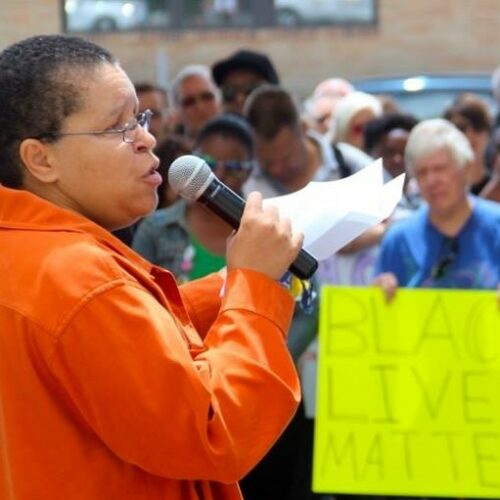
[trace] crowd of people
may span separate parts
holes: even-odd
[[[338,76],[319,82],[308,98],[300,102],[281,80],[269,55],[246,49],[237,51],[209,67],[189,67],[182,69],[173,80],[171,91],[171,114],[175,122],[165,125],[166,136],[190,142],[194,153],[203,157],[206,151],[198,145],[205,135],[202,128],[197,140],[193,122],[212,129],[232,117],[234,130],[244,123],[250,134],[248,156],[234,151],[231,157],[213,151],[209,164],[223,181],[244,197],[257,190],[266,198],[290,193],[301,189],[311,181],[327,181],[343,178],[359,171],[378,158],[382,158],[386,181],[407,172],[402,199],[389,219],[369,230],[332,257],[321,262],[314,279],[318,291],[325,284],[380,286],[390,301],[399,287],[497,289],[500,281],[500,180],[498,139],[500,130],[492,111],[480,96],[469,93],[458,95],[445,109],[436,109],[434,119],[419,120],[387,96],[380,97],[356,90],[350,82]],[[311,491],[312,441],[315,411],[318,311],[317,303],[311,314],[296,308],[288,341],[288,347],[301,374],[303,400],[290,425],[267,456],[240,482],[245,499],[296,499],[321,498]],[[180,199],[171,208],[162,208],[139,224],[132,246],[141,254],[176,273],[179,279],[186,279],[198,260],[214,262],[215,267],[223,265],[224,251],[223,239],[232,231],[201,206],[190,206]],[[185,218],[191,212],[200,212],[201,227],[194,216]],[[155,255],[152,248],[159,253],[170,253],[167,259]],[[230,143],[233,132],[227,132],[225,141]],[[182,238],[171,233],[178,230],[182,227]],[[240,182],[230,183],[236,172]],[[145,233],[150,239],[145,246]]]
[[[301,103],[281,78],[269,55],[243,48],[208,66],[193,64],[180,69],[167,90],[149,82],[131,82],[110,52],[74,37],[48,36],[24,40],[0,53],[0,226],[4,275],[1,287],[0,443],[8,443],[0,461],[0,497],[5,498],[108,498],[237,499],[240,491],[245,500],[307,500],[322,497],[311,490],[319,299],[310,311],[297,307],[279,280],[300,249],[301,239],[273,209],[262,209],[262,198],[292,193],[312,182],[345,179],[381,157],[386,181],[406,172],[403,197],[391,217],[362,234],[335,255],[321,262],[312,282],[319,294],[323,284],[380,286],[390,302],[400,287],[487,289],[500,290],[500,120],[476,94],[462,94],[432,118],[420,121],[390,99],[357,91],[346,79],[336,76],[319,83]],[[241,226],[237,232],[203,206],[179,198],[166,182],[171,162],[187,153],[200,157],[223,183],[248,200]],[[500,95],[500,72],[492,79]],[[71,485],[62,479],[71,470]]]

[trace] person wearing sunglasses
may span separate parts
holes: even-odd
[[[160,182],[154,137],[149,131],[151,111],[141,113],[134,86],[113,55],[105,49],[82,38],[58,35],[41,35],[17,42],[0,52],[0,260],[3,275],[0,281],[0,499],[59,499],[242,500],[237,481],[254,466],[276,440],[296,410],[300,396],[299,381],[285,342],[295,300],[278,281],[297,256],[304,237],[291,231],[291,222],[263,205],[257,192],[248,197],[240,227],[227,241],[226,270],[179,287],[171,273],[148,262],[112,235],[111,231],[131,224],[155,210]],[[246,155],[220,158],[244,162]]]
[[[212,75],[215,82],[220,89],[222,97],[224,111],[242,115],[245,103],[249,95],[255,90],[263,84],[279,84],[279,77],[271,60],[266,54],[246,49],[242,49],[235,52],[225,59],[220,60],[214,63],[212,67]]]
[[[227,240],[233,229],[217,216],[198,203],[189,203],[182,199],[167,209],[161,209],[141,222],[134,236],[133,248],[150,261],[173,272],[180,282],[190,281],[221,269],[225,266],[225,256]],[[223,114],[209,121],[200,131],[196,139],[194,154],[203,159],[221,181],[236,193],[241,195],[242,187],[248,178],[253,168],[253,139],[251,129],[245,121],[237,115]]]
[[[177,127],[175,132],[183,137],[193,143],[200,129],[211,119],[222,112],[219,90],[212,79],[209,67],[202,65],[190,65],[181,69],[171,83],[171,100],[174,106],[174,112],[177,118]]]
[[[399,286],[414,288],[496,289],[500,282],[500,205],[477,197],[469,193],[469,168],[474,160],[474,153],[466,136],[451,123],[444,119],[424,120],[410,131],[405,153],[406,172],[415,178],[422,198],[426,203],[414,215],[391,226],[383,239],[379,258],[377,263],[374,284],[381,286],[390,301]]]

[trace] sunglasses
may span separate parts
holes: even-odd
[[[194,154],[205,161],[212,171],[215,171],[217,167],[223,167],[227,171],[233,173],[246,173],[250,172],[253,168],[253,161],[249,160],[245,161],[230,160],[222,161],[215,158],[209,155],[204,154],[196,150],[193,154]]]
[[[262,84],[260,83],[250,83],[252,84],[234,85],[226,85],[221,88],[222,97],[225,102],[233,102],[238,95],[242,94],[246,97],[249,95],[257,88]]]
[[[189,108],[193,106],[198,102],[207,103],[213,102],[215,99],[215,94],[209,91],[205,91],[195,95],[186,96],[179,100],[182,108]]]
[[[443,244],[438,261],[433,267],[431,273],[431,278],[434,280],[438,280],[444,277],[454,262],[458,254],[459,247],[457,238],[444,238]]]

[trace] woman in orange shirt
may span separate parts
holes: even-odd
[[[265,454],[292,416],[299,398],[299,384],[285,341],[294,301],[277,281],[297,255],[303,236],[292,234],[289,221],[280,219],[275,210],[263,210],[259,194],[253,193],[248,200],[239,231],[228,241],[226,277],[216,274],[178,288],[170,272],[151,265],[111,235],[110,231],[130,224],[154,210],[160,181],[154,138],[148,131],[149,112],[137,115],[138,101],[132,84],[110,52],[80,38],[55,35],[29,38],[6,49],[0,54],[0,262],[0,494],[2,500],[93,499],[240,499],[237,482]]]

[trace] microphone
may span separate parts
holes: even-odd
[[[171,165],[168,172],[168,180],[171,187],[187,201],[196,201],[204,205],[235,229],[239,227],[246,201],[229,188],[218,179],[204,160],[192,155],[185,155],[176,159]],[[289,268],[290,272],[301,279],[308,279],[313,275],[318,266],[317,260],[309,253],[302,248],[296,258]]]

